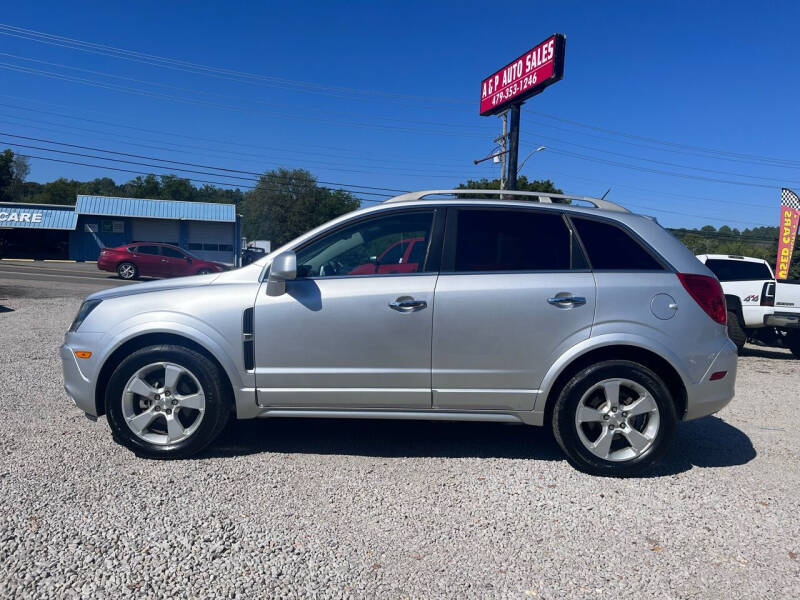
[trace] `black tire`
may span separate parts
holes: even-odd
[[[742,325],[741,320],[737,312],[731,311],[727,311],[727,329],[729,338],[733,341],[739,351],[742,350],[748,337]]]
[[[121,262],[117,267],[117,272],[119,277],[124,280],[131,280],[138,279],[138,269],[134,263],[128,262]]]
[[[638,474],[645,470],[660,458],[668,448],[674,434],[677,417],[675,403],[666,385],[653,371],[635,362],[622,360],[609,360],[585,368],[570,379],[559,394],[553,409],[552,424],[554,436],[566,455],[568,462],[579,471],[594,475],[624,477]],[[581,441],[576,423],[576,415],[582,396],[600,381],[616,378],[627,379],[643,387],[655,400],[659,416],[659,425],[653,441],[643,452],[634,458],[622,461],[605,460],[592,453]],[[619,433],[612,436],[616,443]],[[602,422],[597,427],[607,427]]]
[[[787,333],[784,339],[786,345],[790,350],[795,357],[800,358],[800,331],[793,330]]]
[[[189,457],[201,451],[214,441],[227,423],[232,409],[232,399],[227,397],[226,390],[219,367],[207,357],[191,349],[176,345],[157,345],[139,349],[123,360],[115,370],[110,378],[105,397],[107,418],[115,441],[131,450],[139,457],[162,459],[177,459]],[[142,439],[135,434],[126,423],[123,412],[123,391],[130,378],[141,368],[161,361],[174,363],[189,370],[199,380],[205,399],[205,409],[198,427],[189,437],[173,444],[156,444]]]

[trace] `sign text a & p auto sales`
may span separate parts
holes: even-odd
[[[509,104],[521,102],[559,80],[563,77],[565,37],[561,34],[555,34],[500,70],[483,80],[481,86],[480,115],[495,114],[502,111]]]

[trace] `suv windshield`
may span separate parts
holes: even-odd
[[[733,260],[715,259],[709,259],[705,264],[717,277],[721,281],[737,281],[764,280],[773,279],[768,267],[765,263]]]

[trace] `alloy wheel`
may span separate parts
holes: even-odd
[[[130,264],[127,263],[120,265],[118,271],[120,276],[124,279],[132,279],[135,275],[135,267]]]
[[[620,462],[636,458],[651,448],[659,432],[660,422],[660,415],[657,403],[651,394],[640,384],[629,379],[619,378],[601,380],[586,391],[579,402],[575,415],[575,426],[579,437],[584,446],[597,457],[607,461]]]
[[[198,428],[204,416],[206,405],[204,392],[196,376],[187,368],[171,362],[160,362],[147,365],[137,370],[124,387],[122,402],[122,412],[125,422],[134,435],[147,442],[158,445],[166,445],[178,443],[190,437]]]

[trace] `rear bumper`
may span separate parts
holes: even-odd
[[[765,317],[765,324],[770,327],[775,327],[787,329],[796,329],[800,328],[800,313],[775,313]]]
[[[75,405],[89,415],[97,417],[97,410],[95,405],[93,384],[82,372],[78,364],[78,360],[75,356],[72,348],[65,344],[60,347],[60,355],[62,362],[62,366],[64,381],[64,385],[66,392]]]
[[[682,420],[690,420],[713,414],[725,407],[734,398],[738,358],[736,345],[727,338],[722,349],[718,352],[708,369],[699,382],[687,387],[687,410]],[[728,373],[722,378],[714,381],[710,380],[711,375],[723,371]]]
[[[100,257],[97,262],[97,266],[99,270],[102,270],[114,272],[116,270],[115,266],[111,260]]]

